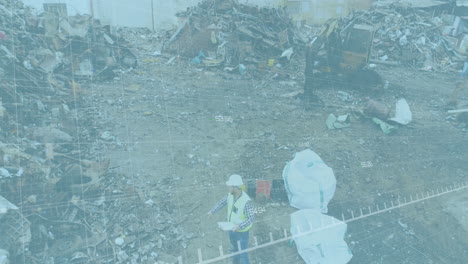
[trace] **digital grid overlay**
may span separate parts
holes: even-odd
[[[154,78],[159,80],[163,95],[160,100],[163,111],[161,115],[164,119],[167,132],[167,137],[161,140],[137,140],[141,144],[161,144],[166,147],[169,154],[170,164],[164,170],[171,177],[173,182],[177,182],[181,176],[176,168],[180,165],[176,162],[178,153],[177,145],[186,144],[191,146],[214,143],[218,141],[231,144],[240,143],[271,141],[257,138],[245,138],[226,140],[222,139],[218,140],[214,139],[205,140],[199,139],[193,139],[193,131],[188,130],[185,139],[177,139],[174,132],[177,123],[174,119],[175,113],[171,113],[173,95],[169,92],[173,85],[170,77],[166,78],[163,73],[156,72]],[[352,211],[350,216],[339,219],[351,224],[358,220],[400,208],[407,205],[423,202],[429,199],[447,195],[460,191],[465,191],[467,187],[466,182],[455,182],[443,180],[437,182],[429,182],[432,186],[431,191],[415,192],[413,196],[391,201],[386,204],[373,207],[366,207],[367,211]],[[238,122],[238,117],[235,112],[236,101],[247,101],[251,103],[267,103],[270,98],[253,98],[247,99],[243,96],[223,95],[220,90],[215,93],[197,93],[194,100],[202,109],[204,104],[216,101],[231,106],[230,110],[220,109],[218,113],[201,117],[207,119],[212,119],[215,124],[219,125],[223,124],[228,125]],[[181,254],[177,254],[179,263],[188,263],[192,260],[198,260],[198,263],[212,263],[230,258],[234,254],[228,254],[221,248],[219,257],[210,258],[203,255],[204,249],[198,245],[189,245],[191,251],[183,249]],[[182,205],[187,192],[194,191],[201,191],[207,193],[210,201],[214,203],[218,197],[214,195],[215,189],[224,188],[215,184],[215,186],[203,184],[188,186],[173,186],[176,204]],[[123,111],[122,119],[117,122],[125,127],[126,139],[120,143],[127,146],[134,145],[137,141],[133,139],[132,135],[131,121],[135,118],[129,111]],[[136,183],[140,180],[136,172],[140,169],[135,164],[137,163],[130,147],[126,154],[129,162],[130,175],[125,175],[129,179],[134,190],[141,187]],[[307,141],[312,141],[311,148],[317,142],[331,140],[327,137],[315,137],[305,136],[306,140],[292,138],[276,139],[272,140],[279,145],[291,144],[298,146]],[[76,132],[77,136],[76,141],[71,145],[76,145],[78,155],[79,165],[86,158],[82,152],[83,145],[91,145],[95,143],[80,140],[80,118],[75,110]],[[249,252],[291,240],[293,237],[287,235],[287,230],[283,238],[275,240],[270,232],[271,241],[264,244],[259,243],[256,239],[252,238],[250,243],[254,245],[245,252]],[[353,168],[345,169],[360,172],[366,168],[382,170],[388,170],[374,162],[367,160],[363,160]],[[129,97],[125,89],[127,85],[122,81],[130,78],[128,73],[122,73],[119,77],[122,82],[116,87],[122,101]],[[23,197],[23,186],[29,183],[21,183],[19,187],[18,196],[20,212],[26,212],[30,209]],[[466,135],[452,137],[448,140],[439,137],[427,138],[431,142],[448,142],[454,144],[466,140]],[[20,132],[20,123],[16,121],[16,142],[6,143],[20,149],[28,146],[22,142]],[[446,162],[452,159],[452,155],[442,158],[433,158],[429,160],[422,160],[414,161],[402,160],[399,164],[418,162]],[[87,87],[91,94],[100,94],[105,95],[104,91],[99,91],[101,84],[98,82],[90,82]],[[3,102],[3,106],[14,107],[15,111],[15,120],[20,120],[19,111],[20,99],[13,103]],[[83,110],[78,95],[73,92],[73,109]],[[130,201],[140,195],[133,190],[133,194],[116,196],[115,199],[126,199]],[[387,139],[397,142],[403,140],[410,141],[417,136],[398,136]],[[64,207],[69,205],[65,203],[36,204],[37,207]],[[114,255],[114,263],[119,263],[115,258],[115,252],[108,251],[104,256],[94,257],[95,262]],[[14,74],[12,78],[17,96],[21,93],[17,91],[16,64],[12,64]],[[83,238],[89,249],[93,247],[90,235],[86,231]],[[93,104],[90,108],[100,111],[107,111],[95,101],[89,100]],[[185,213],[181,207],[176,209],[176,217],[183,220]],[[241,159],[233,159],[238,163],[237,167],[242,171],[249,170],[244,168]],[[150,196],[156,192],[150,188],[143,189],[144,194]],[[83,200],[87,202],[95,202],[101,197],[93,197]],[[140,248],[145,247],[138,238],[135,247]],[[283,165],[278,165],[274,167],[279,175]],[[214,230],[204,236],[218,234],[222,231]],[[81,197],[87,197],[86,190],[81,188]],[[84,181],[83,167],[80,166],[81,181]],[[72,70],[70,74],[72,81],[77,79]],[[16,55],[15,43],[13,42],[12,52]],[[135,97],[147,95],[137,93],[131,95]],[[218,183],[223,183],[225,178],[223,174]],[[398,193],[399,189],[383,191]],[[91,48],[97,43],[85,43]],[[237,126],[232,126],[234,130],[241,130]],[[23,251],[27,251],[27,245],[23,245]],[[196,249],[197,255],[192,255],[193,249]],[[340,169],[336,168],[335,173],[340,174]],[[237,135],[242,135],[242,131],[236,131]],[[116,96],[112,91],[108,96]],[[237,108],[243,104],[237,102]],[[101,213],[107,214],[106,208]],[[10,33],[8,29],[0,29]],[[104,155],[97,158],[105,159]],[[70,51],[73,55],[72,49],[70,44]],[[336,185],[340,185],[339,178]],[[210,207],[204,204],[203,208]],[[428,210],[437,210],[438,207]],[[19,168],[23,164],[17,164]],[[24,259],[22,263],[28,263]],[[202,219],[201,225],[205,224]],[[362,203],[357,206],[364,206]],[[271,220],[267,218],[263,221]]]

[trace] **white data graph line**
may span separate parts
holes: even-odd
[[[415,200],[411,194],[408,202],[406,196],[402,202],[399,197],[396,203],[394,201],[390,201],[391,207],[384,203],[384,208],[381,210],[377,204],[375,210],[371,210],[371,207],[368,207],[368,213],[363,212],[361,208],[359,216],[355,216],[353,211],[351,211],[351,218],[345,219],[344,213],[342,216],[342,220],[344,223],[348,223],[372,216],[393,210],[409,205],[424,201],[433,198],[468,188],[468,183],[465,182],[460,184],[454,184],[444,188],[418,193],[417,192]],[[202,250],[198,248],[198,262],[194,264],[207,264],[215,262],[238,255],[284,242],[316,232],[341,225],[343,223],[336,223],[333,219],[331,224],[323,226],[322,222],[320,228],[310,228],[310,230],[306,232],[301,232],[299,229],[297,235],[287,236],[288,232],[284,228],[284,237],[273,241],[273,235],[270,231],[270,241],[259,245],[257,239],[255,236],[254,241],[255,246],[229,254],[224,254],[222,251],[222,247],[220,247],[220,256],[211,259],[203,260]],[[184,264],[183,259],[179,256],[178,261],[179,264]]]

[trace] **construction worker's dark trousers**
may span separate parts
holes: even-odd
[[[246,249],[248,248],[249,232],[250,231],[242,232],[237,232],[229,231],[229,236],[230,242],[232,246],[232,252],[234,253],[238,251],[239,251],[239,245],[240,243],[240,248],[241,250]],[[246,252],[244,253],[233,256],[233,264],[249,264],[248,253]]]

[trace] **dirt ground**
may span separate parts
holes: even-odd
[[[459,124],[448,118],[444,106],[457,78],[455,74],[426,72],[400,67],[378,66],[377,70],[391,83],[383,95],[375,96],[338,84],[320,89],[317,93],[325,102],[325,106],[305,110],[303,103],[294,97],[282,96],[303,89],[303,60],[296,54],[291,65],[287,65],[281,70],[292,74],[290,79],[274,80],[274,70],[250,68],[246,75],[224,72],[220,69],[209,69],[191,65],[184,59],[169,65],[165,64],[169,57],[151,57],[149,49],[141,48],[139,54],[141,63],[137,69],[107,83],[89,85],[83,97],[86,102],[82,107],[96,113],[97,130],[110,132],[120,143],[105,143],[105,155],[110,158],[117,179],[139,188],[140,192],[145,198],[170,207],[177,219],[187,219],[180,223],[184,230],[193,234],[188,244],[173,248],[171,255],[183,257],[185,263],[196,263],[198,259],[197,249],[202,249],[204,259],[219,256],[219,245],[223,245],[225,253],[229,252],[228,235],[217,229],[216,222],[224,220],[224,210],[208,219],[206,213],[227,191],[224,183],[230,174],[237,173],[248,179],[280,179],[283,168],[295,152],[308,148],[316,152],[334,170],[337,181],[336,193],[329,206],[329,214],[338,218],[345,213],[413,194],[419,192],[466,181],[468,135]],[[350,263],[464,263],[468,257],[467,197],[461,191],[349,223],[346,239],[354,255]],[[353,117],[351,127],[339,130],[328,130],[324,123],[329,114],[346,114],[364,104],[365,97],[375,98],[391,107],[401,96],[407,99],[412,111],[415,122],[391,135],[385,135],[371,120]],[[284,229],[290,230],[289,214],[297,210],[286,204],[255,204],[266,209],[264,213],[258,215],[250,237],[256,236],[259,243],[268,241],[270,231],[275,238],[280,238]],[[303,263],[293,244],[283,243],[251,252],[251,263]],[[353,102],[344,102],[336,96],[338,91],[346,91],[355,98]],[[142,202],[134,205],[141,209],[140,220],[148,210]],[[170,188],[162,191],[157,186],[162,182],[170,182]],[[372,167],[362,166],[362,162],[372,163]],[[218,263],[231,263],[227,260]]]

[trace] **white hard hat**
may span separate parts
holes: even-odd
[[[240,175],[234,174],[230,176],[228,181],[226,183],[227,186],[234,186],[239,187],[243,185],[242,177]]]

